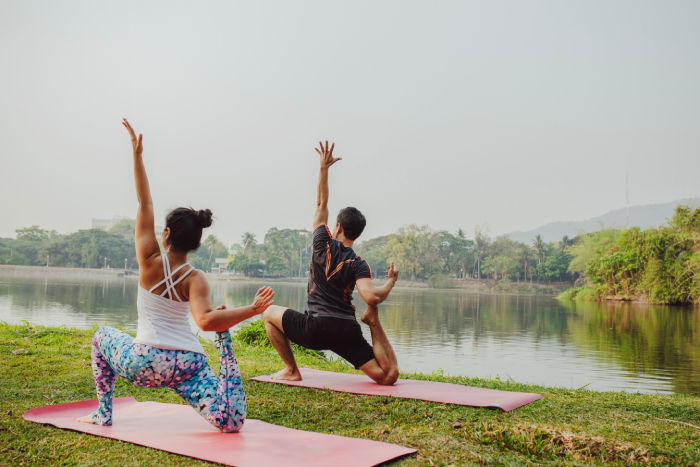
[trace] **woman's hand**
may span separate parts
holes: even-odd
[[[265,287],[258,290],[254,300],[252,306],[256,314],[261,314],[270,306],[275,302],[272,299],[275,294],[271,287]]]
[[[134,131],[127,120],[123,118],[123,124],[127,129],[129,131],[132,143],[134,154],[136,156],[141,156],[143,151],[142,140],[142,134],[139,133],[138,140]]]

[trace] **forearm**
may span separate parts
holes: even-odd
[[[317,203],[317,207],[326,207],[328,203],[329,197],[328,174],[328,168],[321,168],[319,175],[318,184]]]
[[[376,290],[375,294],[378,301],[377,304],[381,303],[387,299],[396,282],[396,280],[392,278],[387,281],[387,283],[382,286],[375,289]]]
[[[137,195],[140,206],[152,209],[152,201],[150,187],[145,167],[143,161],[142,155],[134,154],[134,171]]]
[[[201,320],[196,324],[204,331],[222,332],[234,326],[243,321],[259,314],[258,310],[252,305],[242,307],[233,309],[223,309],[213,310],[205,314]]]
[[[380,287],[373,286],[372,280],[368,278],[357,282],[360,294],[368,305],[376,306],[385,301],[388,296],[395,285],[396,279],[390,278],[387,283]]]
[[[328,168],[322,167],[319,174],[318,186],[317,205],[314,216],[314,220],[312,226],[314,231],[319,225],[328,223],[328,207],[327,205],[329,196],[328,179]]]

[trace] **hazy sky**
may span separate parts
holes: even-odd
[[[0,236],[14,236],[14,229],[34,224],[64,232],[90,227],[91,219],[136,214],[130,141],[119,121],[126,116],[144,137],[144,153],[158,217],[179,204],[212,210],[218,219],[212,232],[230,244],[250,229],[262,239],[268,228],[311,228],[319,158],[313,149],[319,139],[335,141],[340,162],[331,169],[331,217],[348,204],[363,210],[369,223],[363,238],[391,233],[405,223],[429,224],[435,228],[453,230],[487,222],[494,233],[531,229],[548,222],[585,219],[625,205],[624,172],[629,168],[631,205],[662,202],[700,194],[700,1],[464,2],[298,2],[282,1],[226,2],[72,2],[3,0],[0,5]]]

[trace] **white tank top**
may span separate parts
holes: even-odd
[[[190,310],[189,302],[182,302],[175,289],[175,285],[181,281],[196,268],[186,263],[174,271],[170,272],[170,265],[168,257],[164,254],[162,258],[165,275],[165,279],[157,284],[149,290],[145,290],[139,283],[137,304],[138,316],[138,322],[137,335],[133,342],[137,344],[146,344],[159,349],[191,351],[196,353],[205,354],[204,350],[198,339],[192,331],[189,321]],[[178,279],[173,282],[173,276],[186,265],[191,267]],[[153,291],[163,284],[167,285],[165,291],[157,296]],[[172,298],[174,296],[177,301]]]

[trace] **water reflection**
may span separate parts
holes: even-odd
[[[446,374],[511,378],[516,381],[573,387],[587,386],[592,389],[700,393],[700,310],[693,308],[621,304],[602,304],[583,302],[559,302],[551,297],[469,294],[453,291],[423,290],[395,290],[387,302],[380,306],[380,315],[386,331],[396,350],[402,370],[429,373],[440,369]],[[25,320],[39,324],[83,327],[106,323],[134,330],[137,322],[136,302],[137,278],[129,277],[64,275],[52,274],[42,275],[0,270],[0,320],[15,323]],[[214,305],[242,306],[250,303],[261,283],[211,281],[211,294]],[[279,284],[275,285],[277,304],[303,311],[306,297],[304,284]],[[362,300],[357,296],[358,312],[362,311]],[[370,330],[363,326],[368,340]]]

